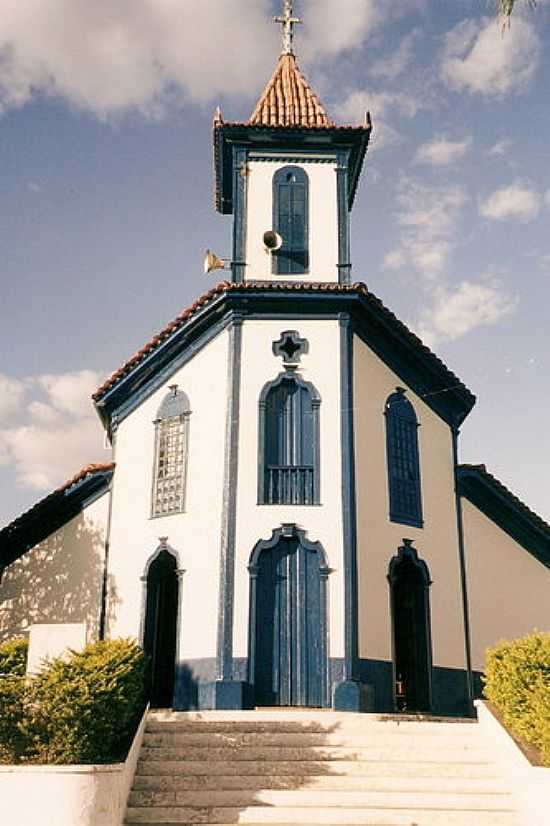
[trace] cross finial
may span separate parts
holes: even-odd
[[[293,33],[294,25],[302,23],[303,21],[297,17],[293,17],[292,0],[284,0],[283,11],[283,15],[275,17],[274,20],[282,25],[282,54],[293,54]]]

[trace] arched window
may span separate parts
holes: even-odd
[[[308,178],[306,172],[299,166],[285,166],[276,172],[273,179],[273,227],[281,236],[283,240],[281,248],[273,253],[273,263],[274,273],[281,275],[288,274],[302,274],[307,272],[309,268],[308,239]]]
[[[155,449],[152,503],[152,516],[161,516],[180,512],[184,509],[189,420],[190,410],[188,398],[184,392],[178,389],[177,385],[173,385],[159,408],[155,422]]]
[[[423,525],[418,442],[418,424],[414,408],[405,396],[403,388],[397,388],[396,392],[388,397],[385,408],[386,426],[387,461],[389,491],[390,517],[392,521],[419,527]]]
[[[260,398],[259,443],[260,458],[259,465],[259,487],[258,496],[260,504],[287,504],[310,505],[319,504],[319,415],[320,397],[313,386],[290,372],[285,372],[264,387]]]

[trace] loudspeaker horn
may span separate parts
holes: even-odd
[[[270,253],[277,250],[281,247],[283,243],[283,239],[281,235],[275,231],[270,230],[263,233],[263,243],[266,250]]]
[[[212,250],[206,249],[203,261],[203,266],[204,274],[207,274],[212,271],[216,269],[224,269],[228,259],[222,259],[217,256]]]

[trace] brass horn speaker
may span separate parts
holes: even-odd
[[[203,261],[203,266],[204,274],[207,274],[212,271],[216,269],[224,269],[228,259],[222,259],[217,256],[212,250],[206,249]]]
[[[263,243],[265,248],[267,252],[272,252],[277,250],[281,247],[283,243],[283,239],[281,235],[275,231],[270,230],[263,233]]]

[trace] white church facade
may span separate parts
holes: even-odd
[[[351,281],[349,219],[371,132],[370,119],[361,127],[336,127],[299,71],[288,35],[279,62],[248,123],[227,123],[218,112],[213,124],[217,211],[234,216],[231,277],[204,294],[120,368],[95,392],[94,403],[113,448],[113,463],[90,466],[0,532],[0,637],[18,636],[35,623],[86,623],[88,638],[136,636],[152,659],[152,704],[180,709],[295,706],[384,711],[405,710],[460,715],[471,714],[487,647],[499,639],[550,628],[550,528],[480,465],[459,465],[458,434],[476,400],[466,386],[362,284]]]

